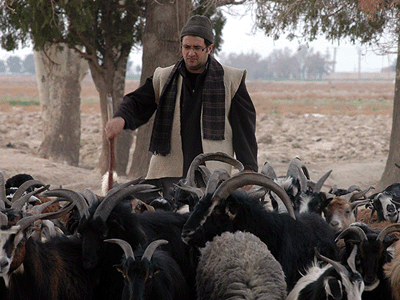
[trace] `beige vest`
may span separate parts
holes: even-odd
[[[182,76],[179,75],[177,83],[177,95],[171,137],[171,150],[169,154],[165,156],[159,155],[152,155],[146,179],[150,179],[168,177],[182,177],[187,175],[183,174],[183,157],[180,130],[180,101],[182,86]],[[228,116],[232,99],[236,93],[242,80],[246,76],[246,71],[237,69],[231,67],[223,66],[224,72],[225,98],[225,140],[214,140],[202,139],[202,145],[204,153],[221,151],[233,156],[234,154],[232,140],[232,129],[228,120]],[[157,68],[154,73],[153,78],[153,84],[157,103],[158,103],[161,91],[174,66],[164,68]],[[231,166],[221,162],[207,162],[206,165],[212,173],[216,168],[224,168],[231,172]]]

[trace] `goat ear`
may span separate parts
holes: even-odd
[[[325,283],[325,289],[328,295],[332,296],[332,299],[342,299],[343,297],[343,293],[342,286],[341,282],[337,278],[329,276],[326,280]]]

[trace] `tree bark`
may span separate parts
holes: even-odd
[[[113,100],[113,111],[115,111],[118,105],[122,100],[124,94],[126,69],[130,48],[128,49],[121,49],[118,56],[112,51],[110,51],[110,55],[106,55],[103,59],[103,67],[99,68],[97,64],[89,60],[89,65],[91,72],[92,78],[100,97],[100,104],[102,120],[102,126],[101,130],[102,136],[102,149],[99,161],[100,174],[104,174],[109,168],[110,145],[105,134],[104,128],[107,121],[107,95],[110,94]],[[114,171],[116,171],[118,175],[126,175],[127,168],[129,157],[129,150],[132,143],[132,132],[128,130],[124,130],[122,134],[117,137],[114,142],[115,152],[115,156]]]
[[[393,112],[391,135],[390,139],[389,152],[388,158],[386,164],[385,169],[378,185],[375,187],[378,192],[384,189],[388,186],[394,183],[400,182],[400,35],[398,41],[398,46],[396,70],[395,89],[394,95]]]
[[[78,166],[79,162],[80,136],[80,95],[81,87],[80,83],[87,73],[88,69],[87,63],[74,50],[68,49],[65,45],[62,51],[57,46],[53,45],[47,51],[34,52],[36,71],[40,98],[43,123],[43,139],[39,149],[39,156],[49,158],[55,161],[65,163],[69,165]]]
[[[192,5],[191,0],[180,0],[170,1],[166,0],[160,1],[146,0],[146,25],[143,37],[143,49],[142,64],[141,85],[145,82],[146,78],[152,75],[154,71],[157,67],[165,67],[173,64],[178,60],[181,55],[180,46],[180,30],[187,21],[190,16]],[[135,147],[132,157],[132,161],[128,175],[133,178],[146,175],[150,160],[151,154],[148,150],[154,115],[148,123],[140,127],[137,131],[137,135]]]

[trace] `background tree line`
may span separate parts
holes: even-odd
[[[278,49],[274,49],[268,57],[262,58],[259,53],[241,54],[231,53],[228,55],[220,55],[220,59],[224,64],[247,70],[247,79],[254,79],[321,79],[332,72],[334,63],[330,58],[330,53],[322,54],[319,52],[314,52],[314,48],[309,48],[305,45],[300,45],[297,51],[293,52],[290,48]]]
[[[220,54],[220,59],[224,64],[247,70],[247,79],[304,79],[306,80],[323,78],[333,71],[333,62],[330,58],[330,53],[322,54],[319,51],[315,52],[313,48],[309,48],[305,45],[301,45],[297,51],[293,52],[290,48],[278,49],[274,49],[268,57],[264,58],[258,53],[253,52],[249,54],[240,53]],[[18,56],[11,56],[4,60],[0,60],[0,74],[36,74],[33,54],[29,54],[23,60]],[[127,66],[127,71],[126,75],[131,78],[139,78],[141,71],[141,67],[129,60]]]
[[[9,57],[5,60],[0,60],[0,74],[35,74],[35,66],[33,54],[29,54],[23,59],[22,59],[18,56],[11,56]]]

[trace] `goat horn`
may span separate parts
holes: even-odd
[[[21,210],[22,208],[27,202],[30,198],[32,196],[40,193],[48,189],[50,185],[45,185],[47,186],[44,186],[39,189],[33,191],[29,193],[24,195],[16,200],[13,199],[11,207],[18,210]],[[15,193],[14,197],[16,195]]]
[[[55,212],[46,213],[42,214],[37,214],[24,217],[15,224],[20,226],[19,230],[21,231],[28,227],[29,226],[37,220],[42,219],[42,220],[51,219],[55,219],[59,218],[63,216],[73,209],[74,205],[74,203],[70,203],[59,210]]]
[[[83,197],[86,201],[89,207],[97,201],[98,201],[98,199],[95,193],[92,191],[88,189],[85,189],[79,192]]]
[[[353,273],[357,271],[355,263],[356,253],[357,255],[357,248],[359,248],[355,245],[354,245],[351,253],[348,259],[347,258],[347,263],[351,269]]]
[[[8,224],[8,219],[7,215],[0,211],[0,226],[4,226]]]
[[[268,177],[272,179],[277,179],[277,176],[272,166],[267,162],[265,162],[260,172],[262,174],[263,174]]]
[[[384,241],[385,237],[389,234],[393,232],[400,231],[400,225],[399,223],[395,223],[387,226],[383,229],[382,230],[378,235],[376,239],[382,242]]]
[[[107,239],[103,241],[105,242],[112,243],[119,245],[123,251],[125,256],[125,258],[131,257],[131,258],[135,259],[134,254],[132,248],[130,244],[124,240],[120,239]]]
[[[226,169],[216,169],[210,177],[210,178],[207,184],[205,194],[210,194],[214,193],[217,188],[221,183],[222,182],[227,180],[231,177]]]
[[[0,172],[0,209],[5,209],[5,205],[6,203],[11,206],[11,202],[7,199],[6,195],[5,184],[5,180],[4,176],[2,172]]]
[[[351,210],[354,210],[356,207],[370,203],[371,201],[370,199],[366,199],[364,200],[358,200],[351,202]]]
[[[323,186],[323,185],[332,172],[332,170],[329,171],[320,178],[314,186],[313,188],[313,192],[315,193],[319,193],[321,190]]]
[[[153,254],[156,249],[157,248],[162,245],[168,244],[168,241],[166,240],[164,240],[160,239],[162,240],[157,240],[152,242],[149,244],[144,252],[143,257],[142,255],[142,260],[146,259],[150,261]]]
[[[349,273],[347,269],[340,263],[331,259],[328,258],[320,254],[316,248],[314,248],[315,254],[317,257],[318,258],[332,265],[336,271],[340,274],[342,273],[348,275]]]
[[[183,185],[174,184],[175,187],[188,192],[194,195],[199,199],[201,199],[204,195],[204,191],[200,188],[195,187],[191,186],[187,186]]]
[[[365,233],[360,227],[356,226],[349,225],[351,226],[348,227],[339,234],[335,240],[335,242],[336,242],[342,238],[343,238],[350,233],[355,233],[360,237],[361,241],[367,240],[367,237]]]
[[[29,188],[34,187],[41,187],[45,185],[45,184],[40,181],[36,180],[30,180],[26,181],[18,187],[17,191],[15,193],[11,201],[12,202],[16,201],[16,200],[21,198],[21,197]]]
[[[308,170],[306,166],[300,159],[296,157],[290,162],[287,173],[287,177],[290,177],[298,179],[300,184],[301,191],[305,191],[307,188],[307,182],[310,178]]]
[[[232,192],[240,187],[247,185],[257,185],[265,187],[273,192],[282,200],[286,207],[290,216],[295,220],[294,210],[290,199],[284,189],[277,184],[271,179],[262,174],[258,173],[240,173],[225,181],[220,185],[214,193],[212,199],[212,206],[210,209],[209,213],[211,213],[214,207],[218,204],[221,199],[226,199]]]
[[[224,162],[231,165],[240,171],[241,171],[245,168],[241,162],[225,153],[221,152],[213,152],[211,153],[204,153],[200,154],[194,158],[187,172],[187,180],[188,184],[192,186],[196,186],[195,177],[195,171],[198,169],[199,165],[207,161],[213,160],[218,161]]]
[[[73,202],[78,209],[78,212],[81,218],[84,216],[88,217],[89,215],[89,208],[88,204],[85,199],[81,194],[71,190],[65,189],[54,189],[56,190],[52,190],[42,193],[41,196],[48,197],[57,197],[64,198],[69,201]]]
[[[122,186],[118,186],[110,190],[97,208],[93,216],[93,220],[99,217],[103,220],[106,221],[109,215],[116,205],[122,201],[127,197],[137,192],[150,189],[156,187],[148,184],[136,184],[138,185],[133,185],[126,187],[121,188]]]

